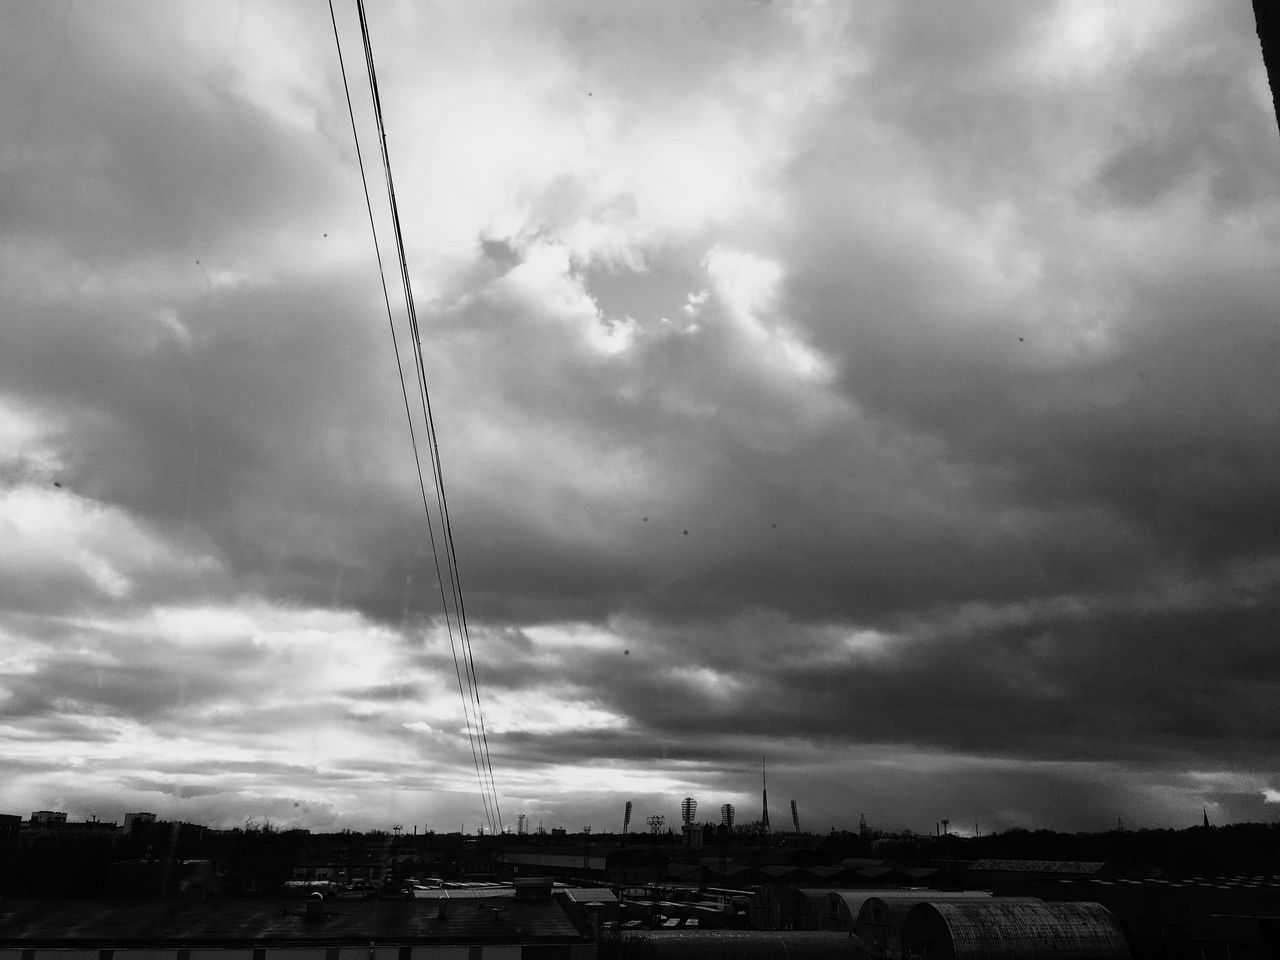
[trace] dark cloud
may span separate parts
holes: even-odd
[[[678,4],[662,11],[561,3],[482,29],[463,14],[424,34],[412,10],[376,28],[436,426],[492,749],[515,804],[548,821],[614,817],[624,793],[656,811],[682,790],[753,804],[762,753],[815,822],[979,817],[987,827],[1175,817],[1209,803],[1222,818],[1259,815],[1267,780],[1277,546],[1268,509],[1277,473],[1275,142],[1246,6],[1220,17],[1178,3],[1140,14],[1006,3],[920,11],[880,2],[843,14],[773,5]],[[415,812],[474,821],[470,756],[430,540],[417,479],[326,23],[299,6],[201,20],[73,7],[8,13],[1,99],[22,133],[0,156],[7,178],[0,232],[0,443],[0,583],[0,724],[21,765],[38,743],[119,751],[78,787],[37,763],[0,803],[99,805],[118,795],[187,818],[325,823]],[[175,760],[165,742],[214,753]],[[413,398],[408,340],[397,341]]]

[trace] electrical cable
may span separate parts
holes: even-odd
[[[329,0],[329,10],[356,152],[400,382],[422,502],[426,518],[449,641],[464,712],[464,718],[487,821],[491,831],[503,829],[491,757],[483,717],[477,677],[457,565],[457,556],[444,489],[438,442],[430,404],[418,322],[396,200],[371,44],[362,0],[356,1],[387,189],[402,285],[404,290],[417,385],[424,421],[445,555],[445,562],[453,603],[453,613],[445,593],[445,572],[441,568],[440,551],[430,510],[399,345],[362,154],[333,2]],[[453,620],[457,619],[459,638],[455,643]],[[464,654],[459,662],[458,650],[460,645]]]
[[[498,829],[502,826],[485,727],[473,652],[466,620],[455,546],[448,509],[438,441],[429,394],[421,341],[421,335],[412,288],[390,160],[381,100],[368,25],[363,0],[357,0],[366,64],[385,175],[390,210],[416,363],[416,371],[423,415],[427,426],[427,435],[437,498],[437,508],[447,552],[446,559],[454,601],[454,610],[462,641],[469,690],[481,740],[481,758],[487,773]]]
[[[477,742],[472,730],[472,722],[453,635],[453,629],[448,605],[443,588],[444,578],[440,569],[439,552],[429,508],[412,414],[403,375],[403,368],[387,285],[385,272],[358,134],[333,3],[329,0],[331,18],[357,157],[388,319],[390,327],[420,491],[436,568],[437,583],[440,587],[451,651],[464,712],[464,724],[467,730],[474,765],[481,787],[487,822],[491,822],[485,782],[481,770]]]

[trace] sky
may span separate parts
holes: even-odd
[[[618,831],[625,802],[675,823],[687,795],[711,821],[732,802],[740,824],[760,817],[761,759],[767,759],[771,821],[788,828],[794,798],[803,828],[954,829],[1162,827],[1275,819],[1280,812],[1280,599],[1280,142],[1249,3],[1242,0],[851,1],[561,0],[467,4],[370,1],[368,17],[502,822]],[[0,612],[0,811],[120,819],[127,810],[206,824],[473,831],[484,822],[327,4],[100,1],[0,4]],[[355,10],[340,0],[337,15],[365,161],[377,156]],[[370,168],[378,242],[391,251],[382,183]]]

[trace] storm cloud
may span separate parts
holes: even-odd
[[[506,821],[614,824],[626,799],[673,817],[683,796],[755,811],[761,755],[776,797],[798,798],[806,825],[928,829],[931,822],[1097,828],[1269,817],[1280,789],[1274,758],[1280,548],[1272,503],[1280,478],[1280,149],[1249,4],[1056,2],[1049,4],[567,3],[373,8],[370,20],[496,784]],[[284,1],[232,7],[126,3],[10,6],[0,17],[0,109],[10,121],[0,164],[0,744],[9,760],[0,807],[116,816],[134,808],[223,825],[261,817],[321,829],[415,822],[445,830],[483,817],[327,9]],[[367,164],[375,153],[366,93],[356,82],[356,119]],[[353,81],[356,18],[338,13]]]

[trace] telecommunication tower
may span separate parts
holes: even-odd
[[[770,828],[767,795],[767,779],[764,759],[762,756],[762,807],[761,830],[766,835],[770,833]]]

